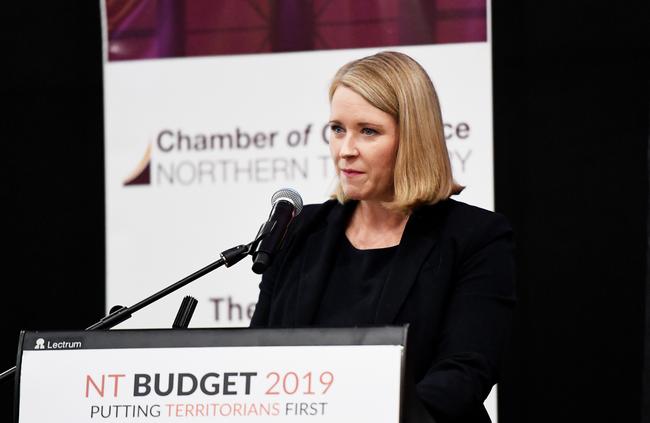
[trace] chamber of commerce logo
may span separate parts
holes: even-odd
[[[133,172],[124,180],[123,184],[124,186],[139,185],[150,185],[151,181],[151,152],[152,148],[151,143],[149,143],[146,150],[144,155]]]

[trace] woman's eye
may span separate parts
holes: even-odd
[[[343,128],[341,126],[337,125],[330,125],[330,129],[332,133],[336,133],[337,134],[344,132]]]
[[[369,136],[374,135],[378,133],[377,131],[371,128],[364,128],[361,130],[362,134]]]

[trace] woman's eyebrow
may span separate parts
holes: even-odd
[[[357,127],[371,127],[376,128],[381,130],[384,129],[384,126],[376,123],[371,122],[367,122],[363,121],[365,122],[356,122],[353,124]],[[343,124],[338,120],[329,120],[328,125],[334,124],[341,125]]]
[[[368,122],[358,122],[356,125],[360,127],[370,126],[373,127],[380,129],[381,129],[385,128],[381,125],[376,123]]]

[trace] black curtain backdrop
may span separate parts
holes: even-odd
[[[648,359],[650,313],[648,309],[649,234],[648,143],[648,6],[626,2],[543,2],[526,0],[512,4],[495,3],[492,7],[494,71],[496,208],[509,218],[516,230],[519,306],[500,391],[500,422],[508,423],[562,421],[617,422],[650,422]],[[99,2],[78,1],[11,4],[3,8],[4,40],[1,129],[5,151],[3,240],[6,246],[3,256],[1,368],[14,366],[19,330],[83,329],[104,315],[105,250],[101,36]],[[5,381],[0,382],[0,421],[12,421],[13,383]]]
[[[648,216],[646,229],[647,231],[646,260],[646,284],[645,307],[645,323],[644,332],[645,336],[644,353],[643,380],[643,386],[642,397],[643,399],[642,410],[643,423],[650,423],[650,183],[649,183],[647,208],[648,212]],[[648,143],[648,170],[650,174],[650,132],[649,130]],[[650,108],[648,121],[650,122]]]
[[[2,288],[0,366],[3,370],[15,364],[19,330],[83,329],[103,316],[105,268],[102,65],[99,1],[65,1],[61,2],[8,2],[2,9],[3,35],[2,81],[0,85],[2,108],[1,129],[4,160],[2,238],[5,247],[2,256]],[[0,421],[10,423],[13,409],[13,380],[0,382]]]
[[[516,233],[519,301],[516,324],[499,398],[501,423],[530,422],[650,422],[647,409],[642,417],[643,346],[649,330],[644,325],[648,237],[648,21],[647,6],[628,2],[543,2],[526,0],[521,2],[494,3],[492,12],[495,125],[496,208],[510,218]]]

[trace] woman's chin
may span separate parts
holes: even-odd
[[[348,200],[352,200],[359,201],[364,199],[358,196],[354,195],[350,195],[346,194],[345,197]]]
[[[346,198],[350,200],[363,200],[364,195],[359,190],[353,189],[348,188],[347,190],[345,186],[343,186],[343,192]]]

